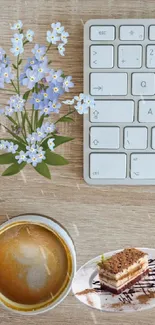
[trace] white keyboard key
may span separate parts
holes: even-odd
[[[126,95],[127,93],[127,73],[91,73],[90,75],[91,87],[90,89],[91,95],[102,96],[102,95],[106,96],[115,95]]]
[[[113,66],[113,60],[114,62],[113,53],[114,47],[111,45],[99,45],[95,46],[91,46],[90,49],[90,67],[93,68],[112,68]]]
[[[123,24],[120,28],[120,40],[125,40],[125,41],[129,40],[134,41],[138,40],[140,41],[144,39],[144,26],[140,25],[124,25],[123,27]]]
[[[93,149],[118,149],[119,147],[119,127],[91,127],[90,132],[90,147]]]
[[[149,154],[145,153],[147,154],[132,154],[131,157],[131,178],[134,179],[155,179],[155,167],[154,169],[155,163],[155,154]]]
[[[126,178],[126,154],[120,153],[122,154],[116,153],[94,153],[90,154],[90,177],[96,179],[122,179]]]
[[[140,100],[139,103],[139,112],[138,116],[139,122],[144,123],[151,122],[155,122],[155,100],[149,100],[143,101],[145,100]]]
[[[146,61],[146,66],[149,68],[155,68],[155,45],[149,45],[147,46]]]
[[[103,26],[91,26],[90,31],[90,39],[96,41],[107,41],[107,40],[111,41],[115,39],[115,27],[113,26],[107,26],[101,25]]]
[[[142,65],[142,46],[140,45],[120,45],[118,48],[118,66],[121,68],[140,68]]]
[[[134,114],[134,101],[130,100],[96,100],[95,103],[96,104],[94,108],[90,110],[90,121],[93,122],[107,122],[111,123],[118,122],[133,122]]]
[[[149,39],[151,40],[155,40],[155,25],[151,25],[149,29]]]
[[[132,76],[132,94],[135,95],[154,95],[155,93],[155,80],[154,73],[133,73]]]
[[[147,128],[145,127],[126,127],[124,131],[124,148],[127,149],[146,149],[147,147]]]
[[[152,148],[155,149],[155,127],[153,127],[152,130]]]

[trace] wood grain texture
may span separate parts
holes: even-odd
[[[75,137],[74,141],[63,146],[60,150],[70,161],[70,166],[51,168],[53,181],[48,181],[35,173],[32,168],[27,168],[19,175],[8,178],[0,177],[0,203],[1,223],[9,217],[20,214],[33,212],[46,214],[55,218],[67,228],[73,237],[76,246],[78,267],[88,260],[103,252],[127,246],[155,247],[155,187],[90,187],[85,184],[82,177],[82,117],[75,115],[75,124],[63,125],[62,134]],[[66,74],[71,74],[75,82],[75,87],[72,93],[79,93],[82,89],[83,70],[82,66],[83,44],[83,23],[92,18],[155,18],[155,0],[56,0],[1,0],[0,21],[0,45],[9,51],[11,32],[8,24],[21,18],[26,28],[34,29],[36,36],[36,42],[43,44],[45,40],[45,34],[53,21],[61,21],[70,33],[70,38],[65,57],[60,60],[55,51],[50,56],[55,67],[63,67]],[[81,304],[71,294],[64,302],[54,310],[45,314],[34,317],[27,317],[19,316],[7,311],[0,307],[0,325],[15,324],[32,324],[77,325],[103,324],[110,325],[128,325],[133,324],[138,325],[155,324],[155,310],[125,315],[107,314],[92,310]],[[0,104],[5,102],[6,96],[0,95]],[[0,166],[0,173],[4,168]],[[1,130],[2,136],[5,131]]]

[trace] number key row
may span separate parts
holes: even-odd
[[[113,45],[92,45],[90,48],[90,67],[98,69],[99,68],[106,69],[113,68],[115,64],[114,63],[115,57],[114,52],[115,50]],[[119,68],[141,68],[142,66],[143,59],[142,46],[140,45],[119,45],[118,48],[118,60],[117,64]],[[155,45],[148,45],[146,48],[146,57],[145,64],[147,68],[155,68]]]

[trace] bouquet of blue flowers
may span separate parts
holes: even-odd
[[[6,107],[0,109],[1,120],[3,115],[9,120],[10,129],[0,121],[0,125],[12,136],[5,139],[0,139],[0,150],[6,151],[0,157],[0,164],[9,164],[10,166],[3,172],[2,176],[10,176],[18,173],[28,164],[32,165],[34,169],[44,177],[51,178],[50,171],[48,165],[64,165],[68,163],[66,159],[60,155],[54,152],[55,148],[60,145],[73,139],[70,137],[60,135],[58,131],[58,123],[63,122],[69,122],[74,121],[70,115],[76,110],[79,114],[87,113],[89,108],[95,105],[94,100],[91,96],[82,94],[70,100],[60,100],[61,96],[68,92],[70,88],[74,87],[71,76],[66,76],[62,70],[55,71],[51,66],[51,61],[48,60],[48,53],[53,44],[56,46],[60,55],[64,57],[65,47],[67,43],[69,34],[64,29],[59,22],[51,24],[51,31],[47,31],[47,46],[36,44],[32,50],[32,57],[28,58],[26,64],[22,68],[22,55],[26,46],[33,41],[34,33],[31,29],[24,33],[22,22],[20,20],[10,28],[16,31],[14,35],[11,39],[12,47],[10,50],[16,58],[16,62],[12,64],[4,50],[0,47],[0,90],[12,95],[8,101]],[[52,121],[53,113],[59,114],[62,104],[69,105],[69,110],[64,116],[60,117],[56,120]],[[27,108],[27,104],[31,104],[31,112]],[[4,87],[10,83],[9,87]]]

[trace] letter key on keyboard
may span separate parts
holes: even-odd
[[[108,185],[112,184],[117,185],[155,185],[155,42],[155,24],[153,19],[96,19],[86,22],[84,29],[84,92],[89,94],[95,98],[95,107],[91,107],[88,115],[84,115],[84,178],[87,183],[93,185]]]

